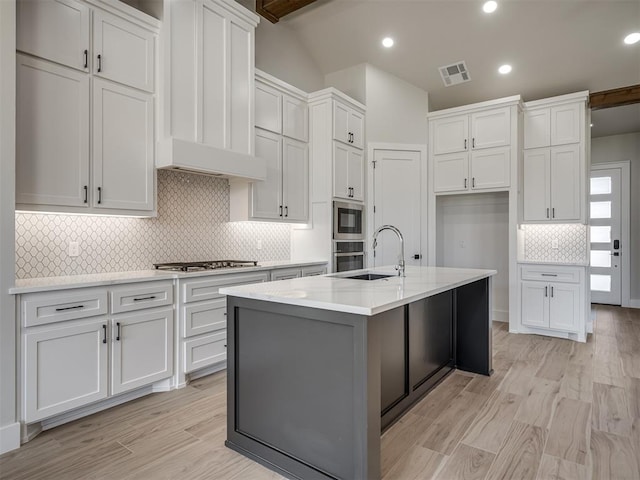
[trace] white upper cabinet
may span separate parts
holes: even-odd
[[[93,71],[95,75],[129,86],[150,92],[154,92],[155,44],[155,35],[151,32],[105,12],[95,11],[93,17]]]
[[[79,70],[88,71],[90,49],[89,22],[90,11],[87,5],[74,0],[19,0],[16,5],[16,14],[17,30],[16,47],[20,51],[58,63]]]
[[[511,163],[511,152],[509,147],[499,147],[491,149],[484,149],[476,152],[472,152],[470,170],[471,181],[470,186],[472,190],[490,189],[507,187],[510,185]]]
[[[155,47],[158,22],[142,13],[132,11],[129,17],[116,16],[108,12],[109,4],[91,4],[70,0],[19,0],[18,48],[40,58],[17,55],[17,73],[16,124],[17,146],[16,169],[16,203],[19,209],[79,213],[104,213],[124,215],[154,215],[155,206],[154,166],[155,148],[155,99],[154,95]],[[92,32],[93,44],[89,45],[89,33]]]
[[[526,109],[524,117],[524,149],[555,146],[582,142],[582,136],[581,132],[584,128],[583,108],[580,103],[575,102],[548,107]]]
[[[490,109],[467,114],[434,119],[429,127],[433,129],[433,154],[437,155],[509,145],[511,136],[511,122],[510,107],[495,109]]]
[[[338,102],[334,102],[334,129],[333,133],[334,139],[353,146],[360,149],[364,148],[364,140],[363,136],[364,128],[364,115],[348,106]]]
[[[588,91],[525,103],[524,122],[524,151],[523,160],[522,219],[526,222],[572,222],[585,221],[587,208],[587,173],[588,165],[586,144],[589,136],[589,130],[585,116],[586,103],[588,99]]]
[[[42,60],[17,54],[16,139],[16,202],[21,206],[42,204],[46,205],[69,206],[84,208],[88,207],[89,169],[89,76],[83,73]]]
[[[465,151],[461,153],[453,153],[435,156],[433,159],[434,167],[434,188],[435,192],[450,192],[468,190],[469,157]]]
[[[511,128],[510,107],[472,113],[470,118],[471,122],[471,149],[478,149],[491,148],[510,144]]]
[[[525,150],[523,162],[523,216],[525,221],[576,221],[581,219],[582,213],[581,163],[579,145],[568,145],[556,147]]]
[[[259,81],[256,81],[255,90],[255,126],[276,133],[282,133],[282,103],[283,93]]]
[[[292,86],[287,84],[272,76],[260,71],[256,71],[255,94],[255,126],[291,138],[304,142],[308,142],[308,117],[307,94]]]
[[[340,199],[364,201],[364,159],[362,151],[358,149],[344,145],[339,142],[334,142],[333,167],[333,196]]]
[[[285,138],[283,142],[283,160],[282,164],[284,219],[291,221],[307,221],[308,217],[309,203],[309,185],[308,148],[307,144],[293,139]]]
[[[99,79],[94,79],[93,140],[93,207],[100,208],[130,210],[152,210],[154,203],[154,151],[153,96]]]
[[[304,142],[308,142],[308,108],[306,99],[300,99],[284,94],[282,101],[283,120],[282,127],[282,131],[283,135]]]
[[[283,213],[282,186],[283,175],[282,168],[282,139],[280,135],[267,131],[256,129],[255,148],[256,155],[266,160],[267,166],[267,177],[265,181],[255,182],[251,185],[252,207],[252,217],[266,219],[280,219]]]

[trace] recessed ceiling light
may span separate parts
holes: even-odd
[[[387,48],[389,48],[393,46],[394,45],[394,41],[393,38],[389,37],[385,37],[382,41],[382,45]]]
[[[484,3],[482,8],[485,13],[490,13],[494,12],[497,8],[498,5],[496,1],[492,0],[491,0]]]
[[[512,70],[512,69],[511,65],[505,64],[501,66],[500,66],[498,70],[500,74],[507,74],[511,72]]]
[[[630,45],[634,44],[640,41],[640,34],[639,32],[635,32],[628,35],[624,38],[624,43]]]

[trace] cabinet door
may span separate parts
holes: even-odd
[[[209,335],[199,336],[196,338],[190,339],[184,342],[184,353],[183,364],[184,372],[188,373],[226,360],[227,343],[226,334],[226,330]]]
[[[171,376],[173,372],[173,308],[165,308],[128,315],[117,316],[112,321],[112,342],[111,375],[112,379],[111,394],[117,394],[146,385]]]
[[[436,155],[467,151],[470,146],[468,143],[468,115],[462,115],[454,117],[433,120],[429,125],[433,130],[433,153]]]
[[[468,189],[469,156],[466,152],[434,156],[434,192],[463,191]]]
[[[308,108],[306,102],[287,95],[283,95],[282,104],[283,111],[282,130],[283,135],[305,142],[308,142]]]
[[[282,170],[283,174],[283,193],[284,215],[285,220],[298,221],[305,221],[308,219],[309,199],[309,181],[308,150],[307,145],[308,144],[284,137],[283,144],[283,158],[282,162],[283,166]]]
[[[248,93],[254,91],[254,27],[249,25],[230,15],[226,20],[227,24],[226,30],[228,37],[228,46],[227,50],[228,60],[228,79],[227,88],[228,114],[227,121],[229,136],[229,142],[227,148],[236,152],[249,154],[253,153],[254,109],[253,97]]]
[[[547,283],[541,282],[537,282],[521,281],[521,295],[522,299],[521,308],[521,320],[523,325],[534,327],[549,327],[549,287]]]
[[[571,285],[556,283],[549,284],[550,289],[549,294],[550,295],[549,308],[550,313],[549,318],[549,324],[550,328],[572,332],[576,332],[578,328],[578,323],[580,308],[580,285]]]
[[[153,96],[125,87],[117,85],[98,79],[94,79],[93,163],[94,190],[93,200],[94,207],[145,211],[154,210],[154,151]]]
[[[510,146],[491,149],[486,149],[479,151],[475,151],[471,153],[471,188],[475,190],[499,188],[508,188],[510,184]]]
[[[154,92],[155,46],[155,34],[122,19],[95,9],[93,17],[93,34],[94,40],[93,71],[95,75],[126,85],[150,92]]]
[[[551,139],[550,112],[549,108],[526,111],[524,114],[524,148],[526,149],[544,147],[550,146]]]
[[[571,104],[552,107],[550,111],[551,119],[551,146],[575,143],[581,142],[581,127],[580,117],[581,104]]]
[[[349,149],[348,162],[348,179],[349,187],[351,187],[351,199],[362,201],[364,200],[364,158],[361,150]]]
[[[16,3],[16,20],[17,24],[16,39],[16,46],[17,50],[83,71],[88,71],[89,53],[89,10],[86,5],[74,0],[21,0]]]
[[[21,204],[34,204],[88,207],[89,165],[89,78],[86,74],[44,61],[18,54],[17,58],[16,111],[16,203]]]
[[[24,365],[25,381],[23,395],[25,421],[30,423],[106,398],[108,389],[107,376],[107,318],[99,318],[90,322],[68,326],[61,326],[24,335]]]
[[[333,196],[339,198],[350,199],[350,192],[348,180],[349,152],[350,152],[350,148],[334,141],[333,164]]]
[[[334,127],[333,138],[344,143],[350,143],[349,126],[350,109],[347,107],[337,102],[334,102],[333,127]]]
[[[524,151],[523,162],[523,215],[525,221],[542,221],[550,219],[550,207],[549,202],[550,190],[550,175],[549,171],[550,159],[550,152],[548,148],[529,150]]]
[[[265,181],[252,182],[252,217],[256,218],[275,219],[280,219],[283,213],[282,182],[282,141],[279,135],[266,131],[256,129],[255,150],[256,156],[260,157],[265,159],[267,164],[267,172]]]
[[[579,220],[581,212],[580,204],[581,192],[580,156],[579,145],[574,144],[561,147],[555,147],[551,148],[550,179],[551,201],[551,220]]]
[[[510,144],[511,127],[510,120],[510,106],[504,108],[474,113],[471,116],[472,133],[471,146],[474,149],[491,148]]]
[[[348,131],[351,133],[351,139],[350,143],[355,147],[362,149],[364,145],[364,116],[356,111],[350,110],[349,115]]]
[[[399,307],[379,314],[375,317],[380,326],[380,336],[382,340],[380,346],[380,379],[381,401],[381,411],[383,415],[399,401],[410,393],[410,389],[406,380],[407,372],[406,331],[404,307]]]
[[[256,81],[255,86],[255,126],[261,128],[277,133],[282,133],[283,128],[282,93],[272,87]]]

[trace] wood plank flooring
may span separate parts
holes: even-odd
[[[546,337],[508,334],[507,324],[494,323],[494,376],[486,377],[455,371],[382,436],[382,468],[384,480],[519,479],[640,480],[640,310],[595,305],[595,332],[585,344]],[[70,480],[155,479],[275,480],[283,478],[223,446],[226,435],[226,378],[223,372],[193,382],[184,389],[152,395],[44,432],[18,450],[0,456],[0,480]]]

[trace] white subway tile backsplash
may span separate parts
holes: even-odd
[[[16,213],[16,278],[26,278],[150,269],[153,263],[176,261],[192,261],[218,259],[240,259],[264,261],[275,260],[286,260],[290,258],[290,226],[285,224],[248,222],[229,223],[229,186],[226,180],[213,177],[158,170],[158,217],[151,218],[106,217],[27,213]],[[68,246],[71,241],[79,242],[80,255],[75,257],[68,256]],[[256,244],[259,238],[263,247],[258,251]]]
[[[528,224],[522,226],[524,233],[524,260],[529,261],[563,263],[584,263],[588,262],[587,226],[580,224]],[[557,248],[555,246],[557,240]]]

